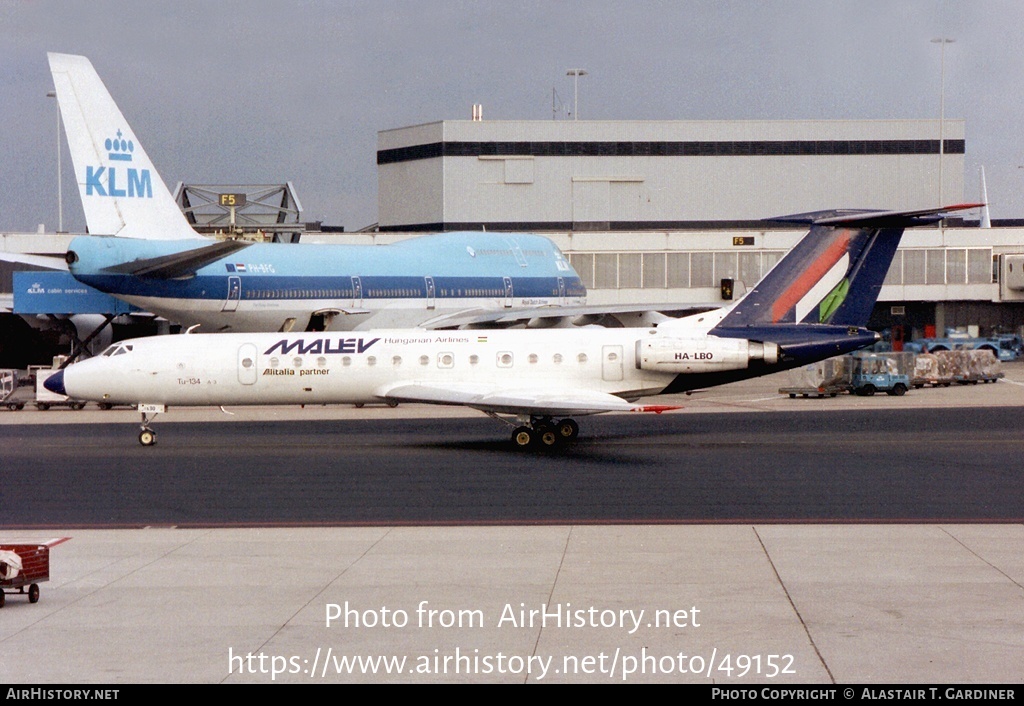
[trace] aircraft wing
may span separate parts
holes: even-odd
[[[143,277],[159,279],[172,279],[192,274],[202,267],[238,251],[250,246],[252,242],[235,240],[224,240],[205,246],[169,255],[129,261],[121,264],[104,268],[105,271],[123,274],[131,274]]]
[[[465,327],[508,327],[525,324],[527,328],[540,328],[593,325],[601,325],[615,327],[646,326],[671,318],[720,308],[721,303],[715,303],[686,305],[663,303],[649,304],[599,305],[584,305],[568,306],[550,305],[528,308],[523,307],[502,309],[472,309],[439,316],[423,322],[418,327],[429,329],[447,329]]]
[[[380,390],[377,396],[386,401],[464,406],[486,412],[501,414],[528,414],[542,416],[588,415],[606,412],[649,411],[660,412],[679,407],[661,405],[653,406],[638,405],[611,394],[574,388],[559,389],[555,387],[514,389],[482,384],[466,384],[454,386],[411,384],[401,384]]]

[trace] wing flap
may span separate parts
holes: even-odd
[[[606,393],[568,388],[562,389],[548,387],[544,389],[502,389],[493,385],[474,385],[442,386],[410,383],[383,388],[376,395],[383,400],[399,402],[465,406],[482,411],[503,414],[527,414],[543,416],[584,415],[618,411],[640,411],[644,408],[614,395]]]

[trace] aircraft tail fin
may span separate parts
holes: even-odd
[[[48,57],[88,228],[91,234],[151,239],[198,239],[202,237],[191,228],[143,148],[88,59],[83,56],[49,53]]]
[[[905,227],[935,223],[945,218],[947,212],[975,208],[983,204],[960,204],[943,208],[903,211],[834,210],[799,214],[772,219],[781,222],[810,224],[810,231],[772,270],[735,305],[718,325],[723,328],[780,324],[827,324],[847,326],[866,326]]]

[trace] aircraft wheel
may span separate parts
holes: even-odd
[[[353,406],[358,409],[364,407],[364,403],[355,403]]]
[[[540,446],[548,448],[554,447],[560,440],[559,432],[555,427],[547,426],[542,426],[535,430],[535,437]]]
[[[77,411],[82,410],[86,406],[86,402],[75,402],[70,405],[71,409]]]
[[[153,446],[156,442],[156,436],[155,432],[149,429],[143,429],[139,434],[139,441],[142,446]]]
[[[520,449],[525,449],[531,446],[535,440],[535,433],[533,429],[525,426],[522,426],[515,428],[512,434],[512,441],[515,446]]]
[[[399,402],[392,400],[387,400],[386,403],[388,407],[394,408],[398,406]]]
[[[578,437],[579,431],[579,426],[573,419],[563,419],[558,423],[556,428],[559,436],[562,440],[574,440]]]
[[[38,584],[31,584],[28,592],[29,602],[33,604],[39,601],[40,594],[40,590]]]
[[[36,404],[37,408],[41,411],[47,411],[50,407],[51,406],[47,403],[41,402],[37,402]]]
[[[99,410],[100,409],[106,411],[112,409],[113,405],[109,403],[98,403]]]

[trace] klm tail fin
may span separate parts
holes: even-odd
[[[89,232],[98,235],[111,235],[147,239],[198,239],[202,237],[191,228],[139,142],[88,59],[82,56],[49,53],[48,57]]]
[[[946,217],[945,212],[975,208],[983,204],[962,204],[944,208],[909,211],[867,211],[845,210],[815,212],[771,219],[780,222],[811,224],[810,232],[724,317],[719,326],[724,328],[778,324],[828,324],[846,326],[866,326],[905,227],[936,223]]]

